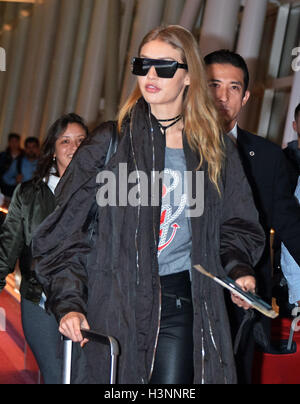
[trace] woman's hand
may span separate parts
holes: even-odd
[[[60,322],[59,331],[65,336],[70,339],[74,342],[80,342],[81,348],[89,341],[83,338],[81,331],[82,328],[86,329],[90,329],[89,325],[86,318],[82,313],[74,312],[70,312],[62,318]]]
[[[256,285],[256,281],[254,277],[252,276],[245,276],[237,279],[236,282],[244,291],[249,291],[253,293],[255,293]],[[231,293],[231,298],[233,302],[234,303],[239,307],[240,307],[246,310],[250,309],[252,306],[250,305],[242,299],[233,293]]]

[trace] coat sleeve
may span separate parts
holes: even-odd
[[[111,127],[106,126],[97,131],[96,135],[82,145],[78,150],[60,182],[56,194],[58,204],[56,209],[39,227],[33,236],[32,249],[37,277],[44,289],[47,298],[46,309],[54,314],[58,321],[66,314],[73,311],[86,314],[88,278],[86,268],[88,256],[91,248],[91,240],[85,226],[90,209],[95,204],[96,186],[96,177],[99,171],[103,167],[111,136]]]
[[[90,246],[88,234],[82,230],[88,212],[93,202],[93,196],[89,184],[84,184],[82,188],[77,191],[68,202],[57,208],[54,213],[49,216],[36,231],[33,237],[32,244],[33,257],[35,262],[35,269],[38,280],[42,285],[47,298],[46,305],[47,310],[53,312],[58,320],[66,314],[72,311],[86,313],[87,287],[86,258],[90,250]]]
[[[259,222],[259,217],[254,202],[251,190],[245,174],[235,146],[231,140],[226,140],[227,148],[227,155],[225,168],[222,221],[221,220],[220,249],[221,262],[225,270],[232,278],[236,279],[242,276],[251,275],[255,275],[253,268],[258,262],[263,252],[265,245],[265,234]]]
[[[19,185],[15,191],[5,220],[1,227],[0,234],[0,293],[6,285],[6,278],[8,274],[13,272],[18,258],[24,245],[22,211],[21,190],[21,185]]]

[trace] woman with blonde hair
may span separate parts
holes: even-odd
[[[224,137],[208,89],[202,60],[195,40],[190,32],[179,26],[154,28],[142,41],[138,56],[132,60],[132,72],[138,79],[137,86],[120,112],[118,123],[108,122],[99,127],[91,140],[82,145],[58,187],[57,200],[59,207],[46,221],[35,236],[33,252],[39,262],[37,272],[47,294],[47,306],[56,316],[62,333],[83,346],[87,383],[107,383],[109,374],[109,362],[102,349],[83,339],[80,329],[90,327],[117,338],[122,348],[118,372],[118,383],[188,384],[193,383],[236,383],[236,377],[230,332],[222,288],[192,269],[195,264],[200,264],[215,275],[229,274],[246,290],[255,290],[255,279],[252,267],[259,261],[264,244],[264,237],[246,180],[234,145]],[[108,160],[115,133],[118,137],[118,146],[114,155]],[[236,304],[248,309],[244,302],[233,297]],[[98,204],[96,215],[90,213],[95,211],[95,198]]]

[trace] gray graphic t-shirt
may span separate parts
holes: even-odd
[[[162,202],[160,226],[160,235],[158,251],[159,274],[162,276],[180,272],[191,269],[191,246],[192,242],[191,233],[190,219],[186,216],[185,212],[188,207],[188,196],[185,190],[185,181],[186,161],[183,149],[176,149],[166,148],[165,159],[165,166],[163,184]]]

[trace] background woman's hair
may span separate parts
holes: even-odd
[[[56,142],[61,135],[65,132],[69,124],[73,124],[74,123],[79,125],[85,130],[87,137],[89,133],[88,128],[85,123],[83,119],[78,115],[74,113],[69,113],[62,116],[54,122],[48,130],[44,141],[41,148],[41,152],[39,160],[37,165],[37,169],[34,178],[35,182],[41,181],[45,178],[47,182],[49,180],[50,173],[54,175],[59,176],[57,164],[56,159],[54,159],[55,150],[55,146]]]
[[[198,45],[193,35],[183,27],[175,25],[164,27],[158,27],[145,36],[139,48],[139,54],[144,45],[154,40],[159,40],[169,44],[180,52],[183,63],[187,63],[190,77],[190,84],[185,91],[183,105],[183,114],[185,131],[190,147],[199,154],[200,160],[199,168],[207,161],[209,177],[212,183],[214,183],[219,193],[219,181],[222,169],[224,158],[224,149],[222,133],[222,127],[207,83],[205,67]],[[138,84],[120,111],[118,122],[119,131],[124,120],[130,113],[136,102],[142,95]]]

